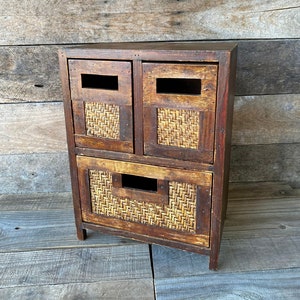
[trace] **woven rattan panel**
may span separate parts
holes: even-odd
[[[157,226],[165,228],[183,231],[191,233],[195,233],[196,227],[195,217],[196,211],[197,186],[192,184],[175,182],[169,182],[169,205],[159,205],[154,203],[146,202],[139,200],[124,198],[117,198],[112,193],[112,176],[109,172],[94,170],[90,170],[89,172],[92,209],[93,213],[107,216],[117,218],[122,220]]]
[[[158,139],[157,143],[163,145],[194,149],[198,149],[199,135],[199,112],[191,110],[178,110],[174,109],[158,108],[157,111],[157,120],[158,124],[157,133]]]
[[[109,104],[96,102],[85,102],[85,115],[87,135],[92,136],[103,138],[113,139],[118,140],[120,139],[120,127],[119,110],[119,106],[113,104]]]

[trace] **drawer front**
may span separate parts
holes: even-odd
[[[79,171],[80,194],[82,206],[82,216],[84,221],[146,235],[150,235],[189,243],[209,247],[211,196],[211,188],[212,174],[207,172],[190,171],[147,165],[79,156],[77,160]]]
[[[148,155],[169,157],[184,160],[198,161],[210,163],[213,163],[214,139],[214,132],[216,97],[218,66],[213,64],[209,65],[156,63],[143,63],[143,101],[144,123],[144,152]]]
[[[131,66],[131,62],[86,60],[69,60],[70,85],[74,120],[74,126],[76,146],[133,153],[132,122],[132,97]]]

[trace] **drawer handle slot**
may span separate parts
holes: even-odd
[[[131,199],[136,200],[155,203],[163,205],[168,204],[169,186],[169,182],[165,180],[162,180],[133,175],[124,174],[120,174],[114,173],[112,176],[112,193],[114,196],[123,197]]]
[[[89,74],[81,74],[81,78],[82,88],[102,89],[109,90],[118,90],[118,76],[103,75]]]
[[[157,78],[156,81],[156,91],[157,93],[170,94],[176,94],[195,95],[200,95],[201,93],[201,80],[199,79],[183,78]]]
[[[157,179],[149,178],[138,176],[123,174],[121,175],[122,181],[122,188],[129,188],[147,191],[150,192],[157,192]]]

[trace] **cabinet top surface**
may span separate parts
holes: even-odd
[[[96,53],[94,54],[108,53],[115,54],[120,52],[135,53],[148,53],[153,51],[162,53],[193,52],[228,52],[232,51],[236,47],[236,43],[228,42],[125,42],[120,43],[104,43],[85,45],[66,48],[64,50],[67,56],[71,56],[85,53],[87,54]]]

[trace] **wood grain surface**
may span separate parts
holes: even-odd
[[[236,95],[291,94],[300,94],[300,66],[299,62],[300,58],[300,39],[286,39],[284,40],[261,40],[257,41],[247,40],[236,41],[238,44],[238,57],[237,72]],[[67,47],[67,45],[34,45],[30,46],[8,46],[0,47],[0,55],[4,58],[0,60],[0,103],[62,101],[62,92],[60,78],[58,70],[58,59],[57,52],[59,48]]]
[[[123,246],[131,244],[133,245],[138,243],[130,240],[108,235],[102,234],[95,232],[89,232],[89,238],[84,242],[78,240],[76,234],[73,208],[69,209],[51,209],[27,211],[7,211],[1,213],[1,232],[3,233],[1,237],[3,244],[0,251],[2,253],[14,251],[27,251],[51,249],[64,249],[68,244],[68,248],[102,247]],[[13,198],[16,202],[23,205],[22,196]],[[49,198],[45,197],[46,195],[42,195],[41,201],[44,197],[44,201],[49,202]]]
[[[233,144],[238,146],[233,148],[232,180],[236,181],[285,179],[297,184],[299,171],[293,160],[298,158],[296,146],[299,141],[299,117],[300,73],[299,6],[292,1],[277,0],[272,2],[242,1],[205,3],[194,1],[140,1],[126,0],[121,2],[89,0],[83,4],[81,0],[70,3],[53,0],[36,2],[31,0],[23,2],[3,0],[0,9],[0,57],[0,117],[4,121],[0,121],[0,148],[2,162],[0,181],[6,184],[1,187],[0,191],[17,192],[43,190],[61,191],[70,187],[64,182],[68,177],[68,164],[64,154],[59,154],[66,151],[62,110],[60,105],[52,102],[62,101],[62,92],[58,69],[57,49],[64,47],[88,43],[118,41],[200,40],[204,41],[213,40],[234,41],[238,43],[237,79],[234,118]],[[40,104],[16,107],[8,104],[29,103],[36,102]],[[44,172],[43,181],[36,181],[34,174]],[[48,164],[46,158],[49,151],[58,157],[53,161],[50,154]],[[49,161],[55,164],[49,167]]]
[[[53,103],[16,104],[2,105],[0,112],[0,154],[30,153],[53,152],[61,152],[67,150],[66,139],[66,131],[65,127],[63,107],[62,103]]]
[[[300,106],[300,94],[295,95],[281,95],[255,96],[235,97],[232,145],[278,144],[287,143],[300,143],[300,131],[299,116]],[[66,141],[63,108],[62,103],[50,102],[48,103],[42,103],[6,104],[1,107],[0,116],[0,150],[1,154],[14,154],[46,152],[55,152],[66,151],[67,146]]]
[[[298,300],[300,293],[296,283],[299,279],[299,262],[300,233],[298,229],[300,207],[299,202],[299,189],[294,189],[285,184],[270,183],[232,184],[230,188],[234,193],[230,195],[221,248],[219,268],[218,272],[209,272],[205,268],[208,258],[164,247],[154,246],[152,251],[154,270],[156,293],[157,299],[280,299],[285,298]],[[257,190],[256,196],[253,190]]]
[[[18,46],[0,47],[0,52],[1,56],[0,65],[1,70],[0,75],[0,103],[29,102],[62,101],[62,92],[58,68],[58,60],[57,51],[59,47],[58,45],[53,46],[31,45],[33,46]]]
[[[284,181],[289,182],[295,186],[299,186],[299,164],[295,162],[300,162],[299,143],[293,143],[289,144],[280,144],[258,145],[253,145],[233,146],[232,150],[230,170],[231,176],[231,182],[280,181]]]
[[[78,248],[56,249],[37,251],[16,252],[2,253],[0,260],[3,271],[1,275],[1,287],[7,287],[53,284],[74,283],[86,283],[107,280],[116,280],[142,278],[152,278],[150,262],[147,245],[129,245],[127,246],[96,248]]]
[[[48,44],[63,43],[92,43],[106,41],[178,40],[212,39],[271,38],[299,38],[299,7],[291,0],[278,0],[270,2],[258,3],[254,0],[250,1],[233,1],[229,3],[222,1],[212,2],[180,1],[172,2],[150,1],[125,1],[120,4],[113,1],[79,1],[67,3],[54,0],[48,1],[40,1],[37,6],[36,1],[27,1],[21,4],[15,0],[13,1],[3,1],[0,22],[0,28],[6,28],[2,32],[0,39],[0,45]]]
[[[68,157],[67,152],[57,152],[53,153],[40,153],[26,154],[0,155],[0,194],[28,193],[45,192],[63,192],[70,191],[70,181]]]
[[[232,144],[236,145],[273,144],[290,143],[300,143],[300,95],[298,94],[293,95],[288,94],[286,95],[245,96],[239,96],[235,98],[233,123]]]
[[[275,270],[262,272],[242,273],[215,275],[214,274],[189,277],[174,278],[161,280],[157,280],[156,285],[156,293],[157,299],[165,300],[186,299],[204,299],[211,300],[234,299],[260,299],[264,300],[273,299],[277,300],[286,299],[296,300],[300,297],[300,293],[297,284],[300,278],[299,276],[300,268],[285,270]]]
[[[16,299],[29,300],[36,296],[39,299],[56,300],[61,299],[65,300],[78,299],[94,300],[95,299],[123,299],[130,300],[134,299],[139,300],[141,299],[146,300],[154,300],[153,283],[151,279],[125,279],[121,280],[105,281],[86,283],[76,283],[33,286],[15,287],[0,289],[0,296],[4,299]]]
[[[70,183],[68,157],[67,152],[20,154],[9,155],[0,155],[0,194],[7,193],[57,192],[63,192],[70,191]],[[250,145],[233,146],[232,149],[230,172],[230,182],[285,181],[299,187],[299,165],[295,162],[300,161],[299,143],[291,144]]]
[[[0,229],[0,298],[5,299],[117,299],[153,299],[156,290],[155,299],[299,299],[300,262],[299,215],[299,190],[291,187],[299,187],[299,115],[300,75],[299,4],[292,0],[258,1],[192,1],[78,0],[71,2],[52,0],[32,1],[2,0],[0,7],[0,203],[1,208]],[[77,241],[73,217],[62,105],[62,92],[58,69],[57,49],[62,47],[87,43],[118,41],[143,41],[148,40],[233,40],[239,43],[231,170],[231,181],[236,182],[230,185],[230,198],[220,258],[220,269],[217,273],[207,271],[208,257],[153,245],[151,256],[148,246],[106,235],[89,232],[89,239],[84,242]],[[280,184],[257,181],[281,180]]]
[[[76,239],[70,193],[46,193],[18,195],[1,195],[0,246],[2,271],[0,275],[0,297],[7,300],[13,296],[17,299],[72,299],[82,297],[88,299],[154,299],[167,299],[299,299],[300,295],[298,284],[300,266],[299,197],[300,191],[285,183],[276,182],[230,184],[230,196],[221,249],[219,270],[216,272],[207,270],[208,257],[175,249],[152,245],[150,252],[148,245],[89,231],[87,240],[81,242]]]

